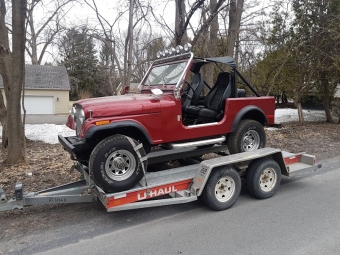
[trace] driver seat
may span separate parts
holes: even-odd
[[[218,76],[215,84],[209,92],[206,97],[204,107],[199,107],[191,105],[186,107],[186,113],[200,118],[207,119],[214,121],[220,121],[223,117],[225,102],[226,99],[231,96],[230,73],[226,72],[221,72]]]
[[[204,118],[212,119],[218,121],[220,121],[223,117],[224,110],[225,104],[226,99],[231,96],[231,94],[230,73],[226,72],[219,73],[219,74],[215,84],[206,97],[205,102],[205,106],[199,110],[198,116]]]
[[[199,98],[201,93],[203,89],[204,83],[201,73],[195,73],[192,77],[190,86],[185,94],[184,99],[182,102],[182,111],[185,112],[187,107],[191,105],[196,106],[197,106],[199,102]]]

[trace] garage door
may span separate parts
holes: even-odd
[[[54,114],[54,98],[50,96],[25,96],[24,104],[26,110],[26,114]]]

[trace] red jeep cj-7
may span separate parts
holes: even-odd
[[[202,58],[194,57],[193,52],[184,52],[183,47],[177,47],[176,51],[163,52],[163,57],[153,62],[139,86],[140,93],[80,100],[73,105],[72,112],[68,119],[67,126],[76,130],[76,136],[68,137],[59,136],[59,141],[70,154],[73,159],[89,167],[90,174],[97,185],[107,192],[117,192],[129,189],[136,185],[142,178],[147,167],[147,155],[154,146],[169,149],[188,147],[206,147],[221,143],[226,143],[230,153],[235,153],[255,150],[265,146],[266,139],[263,125],[274,125],[274,118],[275,104],[274,97],[260,97],[252,87],[236,69],[235,61],[230,57]],[[208,85],[205,81],[201,71],[209,65],[213,65],[215,70],[220,70],[215,83]],[[237,75],[257,97],[245,97],[245,90],[236,88]],[[206,96],[201,96],[204,85],[210,89]],[[225,72],[229,68],[230,72]]]

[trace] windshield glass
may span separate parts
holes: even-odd
[[[157,85],[173,85],[177,84],[180,78],[181,78],[181,74],[185,71],[185,68],[187,64],[187,61],[183,61],[185,62],[180,62],[168,64],[166,64],[159,66],[154,66],[151,70],[148,76],[145,81],[144,85],[150,86]]]

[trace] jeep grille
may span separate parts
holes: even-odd
[[[85,119],[81,119],[80,117],[82,109],[82,107],[81,106],[76,104],[77,105],[74,105],[75,108],[74,119],[76,126],[75,125],[76,129],[76,135],[79,136],[80,134],[82,124],[84,120]]]

